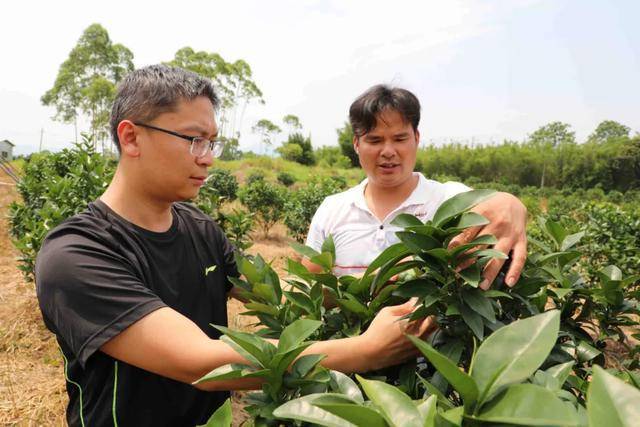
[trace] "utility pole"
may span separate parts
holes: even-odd
[[[44,130],[45,129],[41,128],[40,136],[39,151],[40,152],[42,151],[43,139]]]

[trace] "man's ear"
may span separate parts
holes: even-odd
[[[355,154],[359,154],[359,140],[355,135],[353,138],[353,143],[354,151],[357,153]]]
[[[121,156],[136,157],[140,156],[140,150],[138,138],[139,134],[138,128],[129,120],[123,120],[118,125],[117,130],[118,138],[121,150]]]
[[[419,130],[416,129],[414,132],[415,136],[416,144],[419,145],[420,141],[420,134]]]

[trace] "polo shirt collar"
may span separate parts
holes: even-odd
[[[424,204],[429,201],[428,181],[421,172],[413,172],[413,176],[418,176],[418,183],[416,187],[406,200],[400,204],[394,211],[408,206]],[[353,205],[366,211],[370,211],[365,199],[364,192],[369,178],[366,178],[360,183],[348,191],[353,191]]]

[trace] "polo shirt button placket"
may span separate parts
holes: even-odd
[[[377,229],[375,234],[375,238],[376,242],[379,246],[383,245],[385,241],[385,237],[384,224],[380,224]]]

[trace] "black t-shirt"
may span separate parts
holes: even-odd
[[[228,276],[238,276],[231,245],[215,222],[192,206],[184,203],[175,203],[172,209],[173,223],[167,232],[157,233],[138,227],[119,216],[98,199],[84,212],[68,219],[48,234],[38,255],[35,274],[37,293],[45,324],[56,336],[62,351],[69,402],[67,420],[70,426],[191,426],[204,423],[211,414],[229,395],[225,392],[203,392],[189,385],[148,372],[112,358],[99,350],[104,343],[152,311],[168,306],[192,320],[211,338],[218,338],[220,334],[208,324],[227,325],[226,294],[231,287]]]

